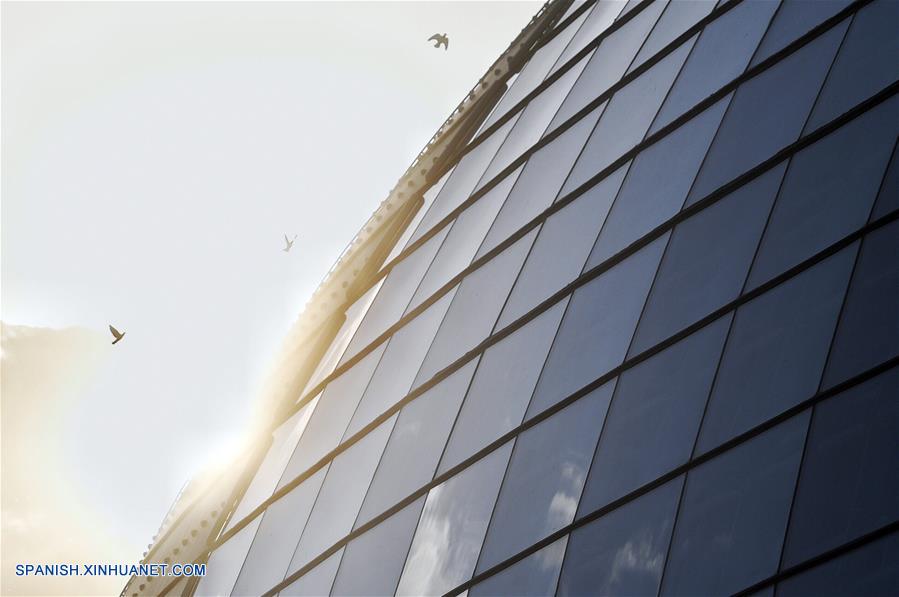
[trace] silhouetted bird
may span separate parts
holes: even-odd
[[[290,251],[297,237],[297,235],[295,235],[293,239],[288,239],[287,235],[285,233],[284,238],[286,245],[282,250],[282,251],[286,252]]]
[[[435,34],[430,37],[427,41],[435,41],[434,48],[439,48],[442,43],[447,51],[449,40],[447,34],[443,33],[444,34]]]
[[[109,324],[109,329],[114,338],[115,338],[112,343],[113,345],[120,341],[124,336],[126,332],[120,332],[113,326]]]

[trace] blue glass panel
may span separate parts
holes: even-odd
[[[668,3],[666,9],[648,37],[628,70],[629,73],[645,62],[707,15],[715,8],[715,4],[708,0],[678,0]]]
[[[472,587],[468,593],[469,597],[491,597],[499,595],[508,595],[518,597],[540,597],[554,594],[558,577],[564,556],[568,536],[560,539]]]
[[[784,0],[758,50],[752,61],[752,65],[757,64],[785,47],[815,27],[851,4],[852,0]]]
[[[899,208],[899,148],[894,147],[892,158],[883,182],[870,219],[874,221],[896,209]]]

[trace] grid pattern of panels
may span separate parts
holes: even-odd
[[[224,533],[196,594],[473,595],[625,594],[710,595],[776,590],[778,594],[899,594],[899,470],[895,466],[899,419],[899,61],[899,1],[644,0],[629,3],[599,0],[568,11],[571,17],[535,52],[452,172],[432,191],[427,208],[381,284],[360,300],[319,385],[307,389],[262,466],[256,486],[277,489]]]

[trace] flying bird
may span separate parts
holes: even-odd
[[[449,40],[447,34],[443,33],[444,34],[435,34],[430,37],[427,41],[435,41],[434,48],[439,48],[442,43],[447,51]]]
[[[282,250],[282,251],[286,252],[290,251],[298,235],[294,235],[293,239],[288,239],[287,235],[285,233],[284,238],[286,245]]]
[[[109,329],[111,333],[115,339],[112,342],[113,345],[119,342],[124,336],[126,332],[120,332],[113,326],[109,324]]]

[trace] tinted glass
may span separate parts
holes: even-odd
[[[664,566],[683,478],[680,477],[572,532],[559,583],[557,594],[563,596],[603,595],[656,596]]]
[[[844,22],[745,83],[738,89],[718,134],[715,139],[688,199],[688,204],[692,204],[734,178],[765,160],[798,138],[847,26]]]
[[[729,102],[728,96],[664,138],[643,151],[636,157],[608,218],[588,261],[588,267],[598,264],[649,232],[679,212]]]
[[[318,597],[328,594],[336,576],[343,552],[342,548],[286,588],[279,592],[279,596],[290,597]]]
[[[473,348],[490,334],[507,296],[538,232],[534,230],[466,277],[462,282],[415,380],[416,387],[429,379],[436,373]]]
[[[674,230],[629,354],[637,354],[693,323],[739,296],[786,166],[781,164],[678,225]]]
[[[870,218],[872,221],[880,218],[895,209],[899,208],[899,151],[894,147],[892,158],[883,182],[876,202]]]
[[[471,387],[459,415],[438,471],[443,472],[458,464],[491,442],[521,423],[531,395],[565,309],[568,300],[564,300],[485,351]]]
[[[730,317],[724,317],[622,374],[593,462],[579,510],[582,516],[627,494],[687,461],[690,456],[721,351],[730,323]]]
[[[813,418],[785,549],[784,566],[791,566],[899,519],[899,469],[896,465],[899,430],[899,369],[894,369],[818,405]]]
[[[896,34],[896,25],[899,21],[899,4],[893,0],[876,0],[856,14],[829,75],[807,126],[807,130],[812,130],[838,116],[858,103],[875,94],[899,78],[899,38]],[[899,117],[893,110],[893,123]]]
[[[409,546],[425,500],[422,496],[417,500],[352,541],[344,548],[344,555],[332,590],[333,594],[349,596],[391,595],[395,592]]]
[[[482,255],[510,236],[514,232],[552,204],[571,166],[602,111],[602,107],[599,107],[530,157],[518,182],[497,217],[483,244],[478,251],[478,256]]]
[[[594,2],[594,7],[588,11],[589,15],[574,37],[561,54],[553,67],[553,72],[565,64],[576,54],[590,43],[608,27],[621,12],[624,7],[623,3],[617,2],[603,2]]]
[[[835,339],[824,380],[824,386],[829,387],[899,354],[899,259],[899,223],[895,222],[869,234],[865,239]]]
[[[628,70],[630,72],[658,53],[662,49],[711,12],[716,3],[706,0],[677,0],[668,3],[667,7],[643,45],[640,51]]]
[[[422,195],[422,205],[420,206],[388,255],[384,263],[389,263],[394,259],[405,249],[413,235],[417,232],[422,233],[426,231],[418,231],[419,224],[427,213],[439,193],[452,174],[454,170],[450,169],[435,183],[428,188]]]
[[[400,413],[354,527],[358,527],[389,508],[431,480],[433,476],[451,428],[478,361],[474,359],[459,370],[405,406]]]
[[[857,248],[856,243],[739,308],[727,344],[700,435],[697,451],[704,452],[810,397],[816,393],[827,353]]]
[[[839,12],[850,4],[852,0],[784,0],[752,61],[753,65],[757,64],[785,47],[818,25]]]
[[[749,279],[749,288],[754,287],[797,264],[864,225],[871,211],[899,129],[899,98],[893,98],[793,156]]]
[[[519,317],[576,278],[583,268],[590,250],[624,178],[628,166],[623,166],[561,210],[549,217],[543,225],[518,279],[499,319],[498,328],[502,328]]]
[[[510,442],[430,491],[415,534],[397,590],[397,595],[428,595],[441,594],[469,579],[473,572],[512,447]]]
[[[608,383],[519,435],[497,502],[476,570],[482,572],[570,523],[574,518],[584,482],[614,387],[614,382]]]
[[[621,363],[624,357],[667,239],[666,235],[647,246],[574,292],[568,308],[527,412],[530,417],[547,408]]]
[[[809,410],[800,414],[698,467],[689,473],[673,539],[661,594],[690,596],[731,594],[776,573],[809,419]]]
[[[671,122],[717,90],[741,74],[745,69],[779,3],[775,1],[751,1],[741,3],[707,25],[701,34],[650,130],[654,132]]]
[[[633,81],[615,93],[596,128],[588,141],[571,174],[563,187],[563,194],[576,188],[607,167],[642,140],[676,75],[695,41],[695,36]]]
[[[230,595],[249,549],[261,521],[261,517],[257,517],[218,548],[212,552],[207,564],[207,575],[201,579],[196,591],[196,595],[206,597],[216,597],[220,595]]]
[[[559,573],[564,556],[567,539],[567,535],[471,588],[467,595],[474,597],[490,597],[498,595],[513,595],[517,597],[538,597],[554,594]]]

